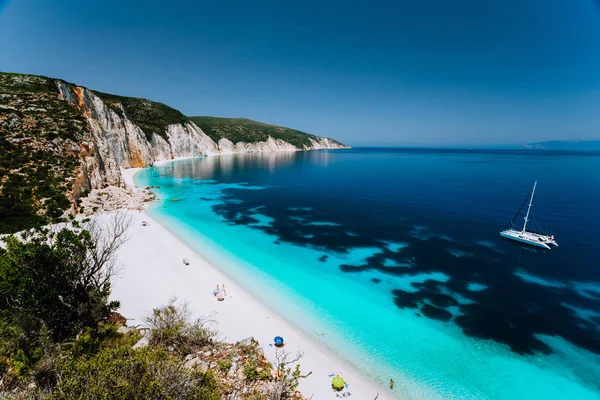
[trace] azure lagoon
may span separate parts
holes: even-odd
[[[139,186],[153,186],[160,197],[147,211],[167,228],[288,321],[385,386],[393,378],[398,398],[531,399],[600,399],[600,246],[600,153],[581,152],[395,149],[391,148],[361,148],[348,150],[324,150],[305,152],[238,154],[175,161],[140,171],[134,178]],[[560,246],[550,252],[528,248],[498,236],[529,193],[534,181],[539,181],[532,215],[538,228],[554,234]]]

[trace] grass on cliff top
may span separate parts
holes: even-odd
[[[162,103],[156,102],[141,98],[128,97],[93,91],[100,98],[116,112],[123,117],[122,110],[118,107],[118,103],[122,105],[125,112],[130,119],[143,130],[148,140],[151,140],[152,133],[155,133],[167,140],[166,132],[168,125],[175,124],[183,124],[188,122],[188,118],[179,111],[168,106]]]
[[[259,122],[242,118],[226,118],[203,116],[191,116],[190,119],[197,125],[210,137],[216,142],[222,138],[226,138],[234,143],[241,142],[251,143],[265,141],[271,136],[275,139],[281,139],[301,149],[305,146],[311,146],[310,138],[317,139],[317,136],[300,131],[284,127]]]
[[[0,72],[0,93],[7,94],[14,94],[26,92],[33,93],[58,93],[58,88],[52,79],[42,76],[4,72]]]

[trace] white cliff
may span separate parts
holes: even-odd
[[[188,122],[184,124],[176,124],[168,126],[167,131],[168,140],[171,152],[169,157],[154,160],[159,161],[177,158],[219,154],[219,150],[217,144],[198,127],[192,122]]]
[[[308,138],[312,144],[310,147],[305,147],[305,150],[320,149],[327,149],[346,148],[350,147],[343,145],[329,138],[323,137],[319,137],[315,139],[311,138]]]
[[[263,152],[297,151],[302,150],[280,139],[275,139],[269,136],[266,141],[250,143],[240,142],[234,144],[229,140],[225,138],[219,140],[218,146],[219,146],[220,153],[240,153]]]
[[[191,121],[167,126],[166,132],[145,132],[130,119],[122,106],[113,104],[108,105],[89,89],[73,85],[57,79],[56,84],[63,99],[77,105],[86,117],[91,130],[81,145],[83,150],[80,172],[73,187],[72,197],[75,201],[88,193],[99,193],[98,190],[111,186],[126,188],[120,168],[148,167],[155,163],[174,159],[231,153],[262,152],[287,152],[304,150],[347,147],[327,138],[310,138],[311,145],[298,148],[283,140],[270,137],[265,141],[250,143],[243,142],[233,143],[224,137],[217,144],[195,124]],[[88,200],[85,205],[96,203]],[[104,193],[117,193],[113,190]]]

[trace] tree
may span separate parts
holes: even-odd
[[[42,358],[47,343],[57,343],[74,337],[84,327],[94,328],[119,306],[119,302],[109,302],[110,278],[116,273],[115,264],[117,251],[127,239],[125,233],[132,220],[125,213],[116,213],[107,224],[102,225],[97,221],[90,221],[81,225],[77,223],[67,226],[35,229],[3,238],[5,246],[0,251],[0,355],[20,359],[24,372]]]
[[[310,373],[304,376],[301,375],[300,366],[297,362],[303,357],[303,353],[298,352],[293,358],[290,353],[281,348],[275,348],[275,359],[272,363],[275,370],[275,378],[271,385],[269,393],[269,400],[284,400],[292,397],[296,390],[299,384],[299,379],[310,375]],[[296,364],[293,369],[289,366]]]

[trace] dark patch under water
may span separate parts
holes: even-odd
[[[578,284],[600,282],[600,264],[587,247],[567,240],[573,235],[581,235],[581,229],[596,229],[586,233],[593,236],[599,230],[589,224],[600,224],[600,217],[592,212],[592,221],[573,221],[572,211],[565,211],[570,217],[553,221],[559,223],[563,233],[561,246],[550,254],[528,249],[499,238],[498,233],[526,193],[514,191],[504,198],[497,198],[475,191],[476,183],[494,181],[495,157],[504,157],[505,179],[501,174],[495,178],[498,185],[520,171],[522,160],[514,157],[533,157],[533,161],[552,165],[552,159],[537,159],[538,155],[506,155],[493,153],[481,156],[490,158],[490,164],[455,166],[470,160],[470,155],[454,160],[444,160],[454,169],[441,167],[436,171],[421,171],[415,166],[409,171],[438,186],[428,187],[413,177],[393,175],[383,184],[396,186],[381,188],[365,179],[339,184],[346,171],[328,179],[338,179],[323,190],[301,180],[290,183],[287,178],[271,180],[265,190],[224,189],[223,203],[213,206],[214,211],[231,224],[251,225],[259,222],[252,216],[260,206],[260,213],[274,220],[267,226],[252,226],[277,238],[275,243],[285,242],[317,249],[329,254],[346,253],[356,248],[378,248],[379,252],[357,265],[340,265],[341,270],[352,275],[374,270],[389,276],[407,277],[429,273],[444,273],[449,279],[445,282],[431,280],[411,284],[414,291],[394,290],[389,294],[395,305],[402,309],[415,309],[416,315],[456,324],[468,336],[491,340],[508,345],[516,353],[552,352],[550,348],[534,335],[541,334],[561,337],[578,346],[600,354],[600,333],[597,316],[583,318],[574,310],[581,309],[600,313],[600,291],[582,291]],[[233,178],[215,173],[215,180],[264,184],[255,174],[242,174]],[[547,190],[546,195],[559,204],[566,204],[570,197],[560,197],[560,184],[556,193]],[[492,215],[486,208],[477,209],[479,203],[497,202],[498,215]],[[396,252],[391,250],[389,243],[403,243]],[[486,286],[480,290],[472,290],[473,283]],[[325,253],[318,261],[326,263],[330,256]],[[593,161],[600,171],[599,157]],[[511,162],[518,164],[513,168],[505,168]],[[575,179],[566,175],[555,179]],[[298,158],[295,162],[306,163],[306,159]],[[472,187],[463,181],[473,179]],[[355,175],[362,176],[363,171],[355,170]],[[582,169],[590,168],[588,159]],[[474,212],[463,202],[472,204]],[[473,172],[467,168],[484,169]],[[373,283],[380,283],[380,279],[374,278]],[[499,189],[496,196],[504,195]]]
[[[411,292],[395,289],[392,293],[397,307],[419,309],[426,317],[443,321],[453,320],[467,335],[506,344],[516,353],[550,352],[550,348],[534,336],[535,334],[558,335],[573,343],[596,353],[600,353],[600,335],[595,324],[584,324],[574,311],[561,305],[565,303],[585,309],[599,309],[599,299],[586,298],[572,288],[558,288],[529,283],[515,275],[516,270],[527,270],[527,264],[517,258],[502,254],[492,248],[479,245],[461,245],[442,238],[415,239],[408,234],[409,228],[402,232],[397,228],[394,237],[378,235],[358,226],[352,226],[352,231],[361,232],[358,236],[347,236],[347,226],[317,226],[307,225],[290,218],[289,211],[271,212],[275,206],[269,206],[261,212],[274,219],[272,226],[258,228],[278,237],[282,241],[302,246],[309,246],[334,252],[345,252],[357,247],[379,247],[380,253],[367,259],[364,265],[340,265],[343,272],[354,273],[375,270],[389,275],[408,276],[432,272],[442,272],[450,278],[446,283],[433,280],[411,284],[417,291]],[[214,207],[216,212],[234,223],[245,224],[249,217],[239,217],[255,205],[245,195],[242,204],[225,203]],[[397,252],[389,251],[387,244],[382,244],[386,239],[409,243]],[[467,288],[471,282],[479,282],[487,285],[487,289],[473,292]],[[455,292],[475,303],[461,305],[453,296]],[[447,248],[469,253],[467,257],[454,257]],[[446,308],[457,305],[460,313],[456,319]],[[383,265],[385,259],[392,260],[399,265],[412,265],[392,267]]]

